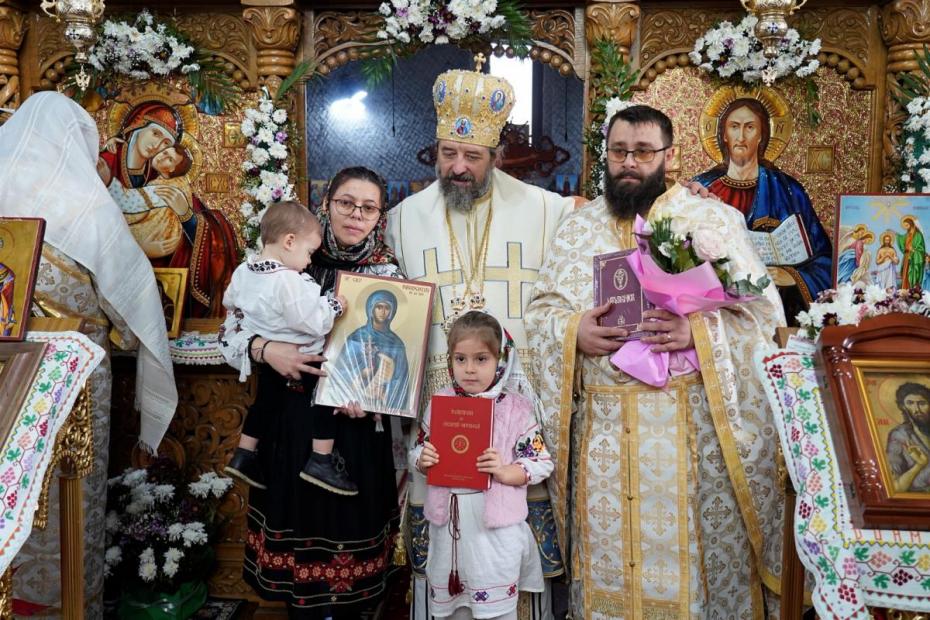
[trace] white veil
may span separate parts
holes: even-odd
[[[157,448],[173,416],[178,400],[161,301],[151,265],[132,235],[119,208],[112,199],[96,172],[99,138],[95,123],[85,110],[66,96],[53,92],[40,92],[29,97],[7,122],[0,127],[0,215],[18,217],[43,217],[46,221],[45,241],[92,272],[97,291],[122,318],[140,341],[136,382],[136,406],[142,411],[140,440],[151,452]]]

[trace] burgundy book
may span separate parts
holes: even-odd
[[[491,474],[480,473],[477,468],[477,458],[492,445],[494,399],[484,398],[445,396],[433,396],[431,402],[430,434],[429,441],[435,446],[439,456],[439,462],[428,470],[427,483],[435,486],[458,487],[486,490],[490,487]]]
[[[635,330],[626,339],[632,340],[651,335],[652,331],[637,329],[643,320],[643,312],[654,307],[643,294],[641,286],[625,258],[637,249],[631,249],[594,256],[594,305],[599,306],[609,302],[613,304],[607,313],[599,318],[599,325],[622,327]]]

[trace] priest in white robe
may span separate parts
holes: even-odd
[[[445,329],[457,316],[472,309],[485,310],[495,316],[514,339],[522,360],[532,358],[523,324],[524,309],[544,258],[544,253],[562,217],[573,209],[574,201],[515,179],[494,167],[500,135],[514,102],[513,88],[505,80],[479,72],[451,71],[441,74],[434,83],[433,98],[437,114],[437,181],[399,204],[389,213],[387,239],[408,278],[436,283],[437,289],[430,335],[423,406],[435,391],[449,382]],[[412,470],[408,498],[408,548],[415,576],[411,618],[418,620],[430,618],[424,576],[428,531],[422,509],[426,486],[424,476]],[[555,528],[545,486],[539,485],[529,488],[529,522],[539,543],[544,575],[552,577],[563,573],[561,557],[555,543]],[[520,619],[539,620],[552,617],[549,587],[546,592],[522,598],[518,610]]]
[[[543,425],[556,466],[549,489],[569,572],[573,617],[588,620],[670,618],[762,618],[766,610],[777,615],[781,550],[783,495],[776,472],[777,437],[770,410],[751,362],[754,350],[771,343],[776,327],[786,322],[775,287],[770,284],[760,299],[682,318],[663,310],[650,311],[652,336],[643,339],[657,352],[696,349],[701,371],[670,377],[664,389],[651,387],[618,370],[608,361],[628,332],[621,327],[598,327],[597,320],[610,306],[593,307],[593,257],[634,247],[634,215],[674,217],[684,230],[710,224],[726,238],[731,272],[757,280],[767,272],[753,249],[741,213],[719,202],[694,196],[678,184],[666,191],[665,168],[673,159],[672,125],[664,114],[646,106],[632,106],[614,115],[608,134],[608,178],[604,195],[568,216],[560,226],[535,286],[525,318],[544,410]]]

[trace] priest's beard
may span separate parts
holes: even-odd
[[[437,164],[436,173],[440,183],[440,188],[447,207],[465,213],[470,212],[474,205],[475,200],[485,195],[491,186],[492,171],[490,167],[488,170],[482,183],[478,183],[473,175],[466,173],[458,175],[452,174],[443,176]],[[456,185],[453,181],[465,181],[470,184],[466,186]]]
[[[610,213],[619,219],[632,219],[638,214],[645,217],[655,200],[665,192],[665,165],[663,160],[655,172],[650,175],[643,175],[640,171],[630,170],[624,170],[614,176],[608,175],[606,180],[604,197]],[[623,181],[632,178],[639,179],[641,183],[633,184]]]

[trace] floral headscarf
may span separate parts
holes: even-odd
[[[387,210],[382,211],[379,219],[372,231],[361,243],[342,249],[337,242],[331,224],[329,199],[336,188],[331,186],[327,191],[327,199],[316,213],[323,230],[321,247],[312,255],[312,263],[308,271],[313,278],[318,282],[325,292],[334,289],[336,270],[357,271],[360,267],[378,264],[397,264],[397,260],[393,251],[384,241],[387,223]],[[351,179],[357,179],[375,183],[383,191],[384,183],[377,174],[362,168],[357,170],[365,170],[367,174],[363,176],[337,174],[332,181],[339,180],[340,185]],[[368,178],[369,174],[378,181]]]

